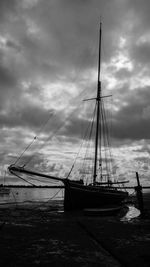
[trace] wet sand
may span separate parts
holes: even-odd
[[[150,266],[150,215],[148,205],[146,208],[146,215],[142,220],[140,217],[129,220],[120,221],[120,217],[124,214],[119,214],[116,216],[97,216],[95,217],[87,216],[82,212],[63,212],[63,203],[60,201],[53,201],[45,203],[28,203],[17,205],[0,205],[0,266],[18,266],[16,267],[25,266],[96,266],[139,266],[141,267]]]

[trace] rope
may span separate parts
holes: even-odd
[[[26,151],[31,147],[34,142],[34,141],[39,137],[35,136],[34,137],[30,144],[28,145],[27,146],[17,159],[14,164],[15,165],[16,165],[18,161],[22,158]],[[43,129],[45,128],[48,123],[50,119],[54,114],[55,113],[52,113],[41,127],[38,134],[40,134]]]
[[[105,160],[105,165],[106,171],[108,174],[111,173],[111,168],[110,159],[112,164],[112,158],[110,146],[109,139],[109,129],[107,123],[106,117],[106,113],[104,107],[104,103],[102,99],[101,104],[101,110],[100,114],[101,118],[101,132],[103,139],[99,142],[100,158],[101,161],[100,162],[101,178],[102,178],[102,172],[104,168],[102,165],[102,157],[101,150],[102,142],[103,140]],[[109,177],[108,178],[109,180]]]
[[[58,193],[63,189],[59,189],[54,195],[54,196],[50,198],[47,202],[49,202],[51,200],[55,197],[57,197],[55,196],[59,194]]]
[[[37,178],[30,176],[29,177],[29,178],[36,181],[43,182],[43,181]],[[49,179],[48,182],[48,183],[53,184],[57,184],[55,183],[53,182],[55,181],[52,182],[51,183]],[[46,176],[45,179],[47,179]]]
[[[11,172],[12,174],[16,176],[20,179],[28,183],[33,186],[36,186],[34,184],[28,181],[24,178],[23,178],[19,175],[15,173],[12,171]]]
[[[73,114],[74,114],[75,111],[81,106],[82,102],[81,102],[79,106],[76,108],[66,117],[65,122],[63,122],[60,126],[59,125],[53,133],[52,131],[52,133],[46,140],[47,143],[48,141],[49,140],[53,138],[51,137],[54,137],[60,129],[64,126],[65,126],[66,122],[71,116]],[[36,155],[35,156],[35,152],[25,164],[26,167]],[[78,97],[83,93],[85,89],[78,95]],[[42,144],[39,149],[39,150],[45,145]],[[26,151],[28,149],[27,147]]]
[[[12,190],[11,191],[11,192],[15,201],[16,207],[17,209],[17,201],[15,196]]]
[[[91,124],[90,133],[89,134],[89,138],[86,151],[85,154],[83,163],[82,168],[84,169],[88,168],[84,165],[86,165],[86,160],[88,153],[89,150],[90,152],[90,143],[91,145],[90,141],[91,143],[93,129],[95,116],[96,112],[96,108],[97,104],[96,102],[95,107],[93,114],[93,117],[89,125]],[[88,166],[89,168],[89,165]]]
[[[86,139],[88,135],[89,127],[91,123],[91,121],[88,125],[87,130],[86,129],[85,134],[83,138],[82,139],[82,143],[81,144],[78,152],[75,159],[69,172],[67,177],[68,179],[74,167],[80,152]],[[93,127],[94,119],[96,110],[96,106],[93,113],[94,115],[93,116],[91,129],[90,132],[90,137],[91,139],[91,135]],[[86,157],[85,155],[84,160]]]
[[[24,154],[31,146],[36,139],[38,137],[35,136],[31,142],[24,150],[21,154],[17,159],[14,164],[15,166],[20,159],[21,159]]]
[[[27,150],[31,147],[34,142],[34,141],[38,139],[37,135],[36,135],[31,142],[24,150],[21,154],[17,159],[15,163],[13,164],[16,164],[23,156]],[[66,124],[66,122],[65,120],[65,124],[64,121],[51,135],[47,138],[46,142],[54,136],[58,131],[59,130]],[[55,113],[57,112],[53,112],[40,129],[39,133],[45,128],[51,118],[52,117],[57,114]],[[82,96],[83,93],[86,98],[86,94],[84,94],[87,91],[85,87],[80,93],[79,95],[75,97],[72,101],[74,104],[75,99],[77,99]],[[72,114],[79,108],[82,103],[82,101],[79,106],[72,111],[69,116],[66,117],[66,120],[68,119],[69,119]],[[30,159],[26,162],[25,167],[33,158],[34,156],[35,158],[35,154],[33,155],[32,155]],[[61,114],[65,109],[65,107],[62,111],[61,109]],[[44,145],[42,144],[39,149]]]

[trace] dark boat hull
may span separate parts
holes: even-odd
[[[101,186],[88,186],[70,181],[71,180],[67,180],[65,183],[64,207],[64,210],[70,210],[90,208],[98,208],[110,205],[116,205],[121,204],[124,199],[128,196],[128,193],[114,188],[110,188]]]
[[[117,206],[116,205],[112,206],[103,208],[96,208],[88,209],[84,209],[84,214],[88,216],[109,216],[118,214],[123,207],[124,206],[119,205]]]

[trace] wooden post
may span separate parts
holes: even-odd
[[[136,172],[137,184],[137,186],[135,188],[136,194],[137,196],[138,206],[141,213],[141,217],[143,217],[144,213],[144,207],[143,198],[142,185],[141,187],[140,182],[138,172]]]

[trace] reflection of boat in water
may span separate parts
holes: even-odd
[[[109,96],[103,96],[102,92],[100,76],[101,58],[101,23],[100,25],[99,46],[98,69],[97,96],[91,99],[86,100],[95,100],[95,107],[91,124],[91,129],[89,132],[89,136],[94,144],[94,153],[93,166],[90,168],[92,181],[88,185],[84,183],[83,179],[77,180],[75,176],[73,180],[68,178],[64,178],[54,177],[50,175],[44,174],[34,171],[28,170],[23,167],[19,167],[15,165],[9,166],[9,171],[13,174],[19,173],[23,173],[29,175],[34,175],[64,182],[65,191],[64,200],[64,209],[67,210],[79,209],[90,208],[97,208],[101,207],[105,205],[120,205],[124,199],[128,196],[128,193],[123,190],[123,186],[119,188],[119,184],[124,184],[125,182],[117,182],[113,180],[112,169],[112,162],[109,143],[108,126],[106,120],[106,115],[104,105],[104,99]],[[91,134],[94,130],[94,138],[91,138],[92,134]],[[86,156],[84,160],[87,160]]]

